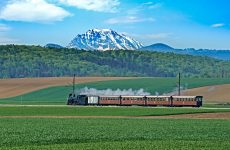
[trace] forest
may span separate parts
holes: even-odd
[[[126,76],[171,77],[176,77],[180,71],[183,77],[212,78],[226,78],[230,77],[230,62],[202,56],[196,56],[179,54],[144,51],[119,50],[109,51],[90,51],[62,48],[46,48],[39,46],[17,45],[0,45],[0,78],[13,78],[36,77],[50,77],[71,76],[75,74],[78,76]]]

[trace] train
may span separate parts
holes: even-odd
[[[203,96],[124,96],[122,95],[118,96],[114,96],[94,95],[78,95],[70,93],[68,98],[67,101],[67,105],[91,105],[106,106],[110,105],[123,106],[158,106],[177,107],[201,107],[202,105]]]

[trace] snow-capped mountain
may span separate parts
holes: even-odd
[[[67,47],[70,48],[74,48],[88,50],[100,50],[104,51],[109,50],[121,50],[119,49],[126,50],[134,50],[142,48],[143,46],[141,43],[123,34],[120,34],[110,29],[89,29],[85,34],[77,35],[71,42]]]

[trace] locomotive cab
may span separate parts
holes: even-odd
[[[70,93],[67,100],[67,105],[73,105],[75,101],[76,97],[77,96],[73,93]]]

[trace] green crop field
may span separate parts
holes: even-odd
[[[221,149],[225,150],[230,148],[230,120],[200,120],[192,119],[194,120],[186,119],[54,119],[38,119],[0,119],[0,149],[80,149],[208,149]]]
[[[158,116],[169,115],[198,113],[225,112],[230,112],[230,109],[215,109],[195,108],[166,108],[140,107],[64,107],[66,106],[60,107],[45,107],[41,106],[31,107],[24,106],[26,107],[0,107],[0,116]]]
[[[230,109],[216,109],[194,108],[168,108],[136,107],[89,107],[55,106],[0,106],[0,150],[35,149],[90,149],[222,149],[224,150],[229,148],[230,144],[230,120],[226,119],[158,119],[128,118],[119,119],[111,118],[101,119],[95,116],[141,116],[158,116],[171,115],[186,114],[218,112],[230,112]],[[59,116],[94,116],[95,118],[56,118]],[[23,118],[28,116],[38,116],[38,118]],[[48,118],[41,118],[41,116],[45,116]],[[17,118],[17,116],[21,116],[22,118]]]
[[[52,107],[51,106],[45,107],[41,106],[31,107],[26,106],[24,107],[11,106],[9,107],[0,107],[0,116],[156,116],[171,115],[193,113],[197,113],[226,112],[230,112],[230,109],[217,109],[195,108],[164,108],[156,107],[158,108],[148,107],[96,107],[66,107],[68,106]]]
[[[159,94],[161,94],[171,92],[176,90],[177,84],[177,79],[175,78],[143,78],[139,79],[133,79],[114,81],[104,81],[82,84],[77,84],[75,89],[79,89],[84,87],[100,89],[107,89],[109,88],[114,90],[119,89],[129,89],[131,88],[135,90],[142,88],[145,90],[143,91],[149,92],[154,95],[158,93]],[[40,90],[25,94],[19,96],[0,100],[0,104],[65,104],[68,95],[71,91],[71,85],[67,85],[69,86],[64,86],[52,87]],[[182,86],[184,89],[188,89],[198,87],[211,85],[222,84],[228,84],[230,83],[230,79],[215,79],[209,78],[205,79],[189,78],[185,78],[187,79],[182,79]]]

